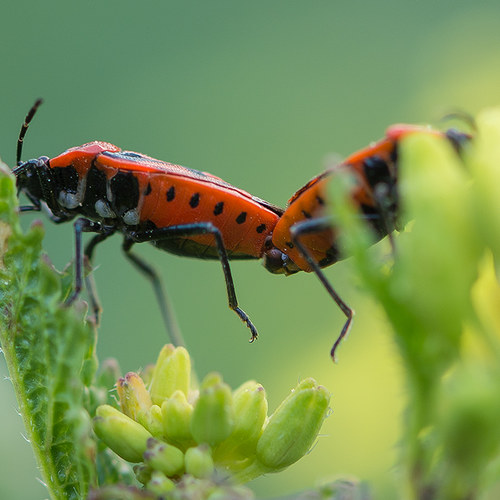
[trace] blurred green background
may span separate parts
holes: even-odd
[[[390,1],[376,2],[318,1],[147,1],[80,2],[3,0],[0,42],[2,85],[0,135],[0,156],[10,165],[14,165],[17,134],[25,114],[37,96],[46,99],[28,134],[22,158],[57,155],[69,147],[97,139],[215,174],[261,198],[283,206],[294,191],[324,168],[331,154],[344,156],[382,136],[387,125],[397,122],[437,123],[443,115],[456,109],[471,112],[500,102],[500,4],[496,1]],[[234,263],[232,267],[239,300],[260,331],[259,341],[249,346],[247,329],[228,308],[220,264],[179,258],[143,245],[137,251],[161,270],[199,375],[218,369],[233,387],[253,377],[266,387],[272,409],[302,377],[312,376],[332,391],[332,412],[312,453],[282,474],[262,478],[251,484],[259,497],[287,494],[348,473],[371,481],[377,498],[396,498],[398,438],[405,402],[405,385],[384,316],[359,287],[348,260],[327,270],[328,277],[357,314],[350,336],[339,351],[339,364],[331,364],[329,350],[344,321],[314,276],[304,274],[286,278],[269,274],[256,261]],[[149,284],[121,257],[119,236],[97,248],[95,277],[104,310],[98,345],[99,358],[117,357],[124,371],[136,370],[153,361],[166,339],[160,315]],[[0,499],[46,498],[29,445],[22,437],[23,428],[10,382],[0,383]],[[46,251],[58,267],[63,268],[73,256],[72,224],[57,227],[47,223]],[[7,376],[3,358],[0,362],[0,375]],[[26,226],[35,217],[25,215]]]

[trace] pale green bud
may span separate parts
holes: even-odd
[[[248,381],[234,391],[233,396],[234,420],[233,430],[230,436],[217,447],[214,456],[217,462],[232,462],[244,459],[255,453],[255,449],[258,441],[262,433],[263,426],[267,417],[267,412],[268,408],[265,390],[261,385],[254,381]]]
[[[163,434],[170,443],[180,446],[184,449],[194,442],[191,432],[190,423],[191,425],[191,416],[193,412],[193,407],[188,402],[185,395],[182,391],[175,391],[171,397],[164,401],[161,407],[163,427]]]
[[[140,463],[133,466],[133,470],[136,478],[141,484],[145,485],[151,480],[152,472],[151,467],[143,463]]]
[[[407,329],[412,340],[416,334],[410,328],[418,327],[429,336],[421,339],[425,349],[422,354],[431,356],[429,369],[440,366],[446,366],[447,360],[460,349],[460,334],[464,316],[470,312],[470,288],[477,275],[477,267],[473,265],[482,251],[476,225],[472,217],[472,211],[467,209],[470,204],[470,185],[464,167],[446,139],[426,134],[411,134],[402,141],[400,149],[402,176],[400,187],[401,197],[408,216],[415,219],[411,232],[398,242],[400,249],[392,278],[392,292],[397,304],[412,311],[406,314],[408,325],[397,329]],[[412,318],[413,314],[417,317],[420,325]],[[414,346],[414,339],[409,343]]]
[[[182,472],[184,467],[184,455],[179,449],[171,445],[159,441],[151,437],[147,442],[147,449],[144,453],[144,457],[145,463],[149,465],[154,470],[160,471],[167,476],[171,476],[176,475]]]
[[[138,412],[143,412],[151,407],[152,403],[150,395],[146,388],[142,379],[139,375],[133,372],[129,372],[123,378],[119,378],[117,384],[116,384],[122,412],[136,421]]]
[[[187,351],[184,347],[175,347],[169,344],[165,346],[161,351],[154,369],[151,383],[150,392],[153,403],[161,406],[164,400],[171,396],[177,389],[187,395],[189,390],[191,367],[191,363],[189,355]]]
[[[214,471],[214,462],[211,453],[210,447],[206,444],[202,444],[198,446],[190,448],[185,452],[185,465],[186,473],[190,474],[195,477],[201,479],[210,478]]]
[[[175,483],[171,480],[165,476],[165,474],[159,471],[153,471],[150,481],[147,484],[147,490],[153,493],[162,498],[164,497],[164,495],[174,490],[175,488]]]
[[[474,200],[476,212],[475,223],[481,232],[484,239],[491,248],[496,259],[500,256],[500,232],[496,229],[500,227],[500,197],[497,192],[500,184],[500,171],[498,167],[500,163],[500,147],[499,143],[500,131],[500,113],[498,108],[485,110],[478,115],[476,123],[478,131],[473,141],[471,158],[468,163],[475,180],[473,187],[475,196]]]
[[[143,454],[146,449],[146,444],[151,435],[145,428],[112,406],[107,405],[103,405],[97,408],[96,415],[94,419],[94,429],[96,433],[105,444],[122,458],[130,462],[139,462],[143,460]]]
[[[260,463],[272,470],[276,471],[287,467],[298,460],[309,451],[317,436],[324,419],[327,415],[330,395],[324,387],[318,386],[313,378],[303,380],[280,405],[270,418],[257,444],[256,455]]]
[[[163,421],[162,412],[160,407],[156,405],[152,405],[149,409],[142,410],[137,413],[136,420],[148,430],[154,436],[158,438],[163,438]]]
[[[232,431],[233,425],[233,416],[232,395],[229,386],[222,381],[219,374],[213,373],[207,375],[201,385],[199,397],[195,404],[191,420],[191,431],[193,436],[197,443],[207,443],[212,446],[217,445],[229,436]]]

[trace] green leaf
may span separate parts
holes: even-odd
[[[395,240],[394,262],[391,271],[366,248],[368,230],[348,202],[349,189],[332,189],[335,212],[347,247],[365,287],[383,307],[394,330],[394,338],[400,354],[407,381],[408,407],[405,413],[405,428],[401,441],[402,469],[407,482],[401,489],[407,497],[450,500],[482,498],[494,483],[498,488],[498,466],[500,454],[500,405],[497,400],[500,389],[500,287],[493,263],[497,266],[500,246],[498,185],[500,180],[500,109],[486,111],[477,117],[475,136],[458,151],[452,147],[444,134],[440,136],[423,129],[401,139],[398,145],[398,185],[404,220],[411,221]]]
[[[58,274],[41,254],[41,244],[44,232],[41,224],[37,223],[26,233],[22,232],[18,221],[16,192],[13,177],[2,170],[0,178],[0,341],[28,437],[31,443],[44,481],[52,498],[76,499],[86,498],[89,487],[95,480],[95,469],[93,461],[95,445],[91,438],[91,421],[85,407],[89,385],[96,368],[94,353],[95,331],[85,320],[85,308],[82,302],[69,309],[61,305],[64,294]]]

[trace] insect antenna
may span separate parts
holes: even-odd
[[[27,114],[23,124],[20,131],[17,143],[16,165],[21,165],[21,158],[23,142],[24,138],[30,123],[32,120],[38,108],[42,103],[44,99],[39,98],[35,102]]]
[[[455,110],[446,114],[442,117],[440,121],[445,122],[453,120],[456,120],[466,125],[470,128],[473,133],[477,133],[477,125],[475,120],[473,116],[465,111],[461,110]]]

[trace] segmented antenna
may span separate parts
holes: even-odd
[[[461,110],[456,110],[448,113],[443,116],[441,120],[444,122],[452,120],[457,120],[464,123],[469,126],[473,133],[477,133],[477,125],[475,120],[473,116],[469,113],[465,111]]]
[[[17,150],[16,161],[17,165],[21,165],[21,158],[23,142],[26,133],[30,123],[32,120],[38,108],[42,104],[43,100],[39,97],[29,111],[21,128],[17,143]]]

